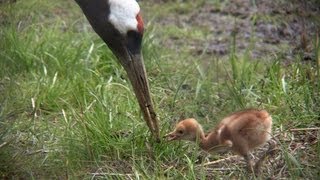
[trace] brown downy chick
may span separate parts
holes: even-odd
[[[170,141],[175,140],[186,140],[196,142],[198,142],[200,147],[204,150],[208,152],[217,152],[226,151],[230,150],[244,157],[247,163],[249,170],[253,172],[253,163],[250,157],[249,152],[255,148],[266,143],[271,137],[271,133],[272,119],[268,112],[264,110],[259,110],[252,109],[236,112],[224,118],[217,126],[214,130],[205,135],[201,126],[195,119],[187,119],[183,120],[178,123],[173,131],[164,136]],[[258,173],[260,166],[260,161],[256,165],[255,170]],[[269,149],[272,147],[270,145]]]

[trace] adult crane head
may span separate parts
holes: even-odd
[[[151,99],[148,81],[143,60],[143,57],[141,53],[141,46],[144,30],[144,24],[140,12],[140,8],[136,0],[75,0],[82,10],[94,30],[102,39],[115,55],[128,74],[129,79],[133,87],[133,89],[137,98],[145,120],[151,132],[158,142],[160,140],[159,135],[159,128],[158,123]]]

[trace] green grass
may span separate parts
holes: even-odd
[[[172,143],[156,143],[151,139],[146,125],[143,120],[138,106],[125,72],[103,42],[93,32],[75,3],[71,1],[40,1],[32,0],[0,5],[0,14],[5,19],[0,27],[0,178],[7,178],[86,178],[102,177],[111,178],[163,178],[194,179],[237,177],[247,177],[240,164],[228,165],[239,170],[227,172],[211,171],[198,160],[199,152],[197,147],[189,143],[178,142]],[[252,107],[265,108],[274,116],[274,129],[282,129],[280,136],[291,128],[305,128],[319,126],[320,81],[319,72],[319,63],[301,63],[301,57],[297,56],[294,62],[287,64],[282,63],[282,54],[275,56],[270,62],[263,59],[252,59],[246,54],[239,54],[234,47],[237,42],[230,39],[230,55],[224,60],[203,54],[199,56],[193,55],[187,50],[178,53],[173,49],[167,49],[161,45],[161,38],[156,26],[150,21],[144,39],[143,52],[151,86],[153,98],[161,125],[161,135],[165,134],[178,119],[189,117],[195,117],[203,123],[206,131],[226,115],[236,110]],[[319,156],[305,159],[310,165],[303,164],[299,159],[305,158],[301,149],[295,153],[288,149],[289,142],[281,141],[280,150],[286,166],[290,168],[284,177],[299,178],[314,178],[319,176]],[[191,30],[190,34],[184,29],[168,26],[160,32],[167,38],[176,35],[180,40],[185,34],[195,39],[203,39],[208,33],[200,30]],[[320,146],[318,142],[309,146],[310,154],[320,154]],[[181,14],[191,11],[191,2],[182,6]],[[315,36],[315,54],[319,60],[320,45]],[[171,13],[181,6],[176,5],[165,10]],[[214,155],[210,160],[220,158]]]

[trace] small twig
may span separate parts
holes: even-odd
[[[209,162],[202,165],[204,166],[215,164],[228,160],[230,160],[231,159],[239,156],[235,155],[234,156],[226,157],[228,158],[221,159],[214,161]],[[201,166],[201,165],[197,165],[200,166]]]
[[[0,146],[0,148],[1,148],[8,144],[7,142],[3,142]]]
[[[40,149],[35,151],[29,152],[28,151],[27,155],[31,155],[39,153],[48,153],[49,151],[48,150]]]
[[[165,171],[164,169],[164,173],[165,173],[173,168],[173,166],[169,166]]]
[[[313,168],[317,168],[316,167],[315,165],[312,165],[308,163],[300,163],[303,165],[308,166]]]
[[[111,173],[90,173],[91,175],[96,176],[125,176],[130,177],[135,175],[132,174],[125,174]]]
[[[211,168],[207,170],[214,171],[239,171],[239,169],[235,168]]]
[[[316,130],[320,130],[320,127],[315,127],[313,128],[300,128],[290,129],[291,132],[300,131],[309,131]]]

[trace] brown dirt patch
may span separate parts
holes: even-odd
[[[257,0],[254,5],[251,0],[228,0],[230,1],[221,1],[219,8],[214,3],[206,2],[202,5],[189,12],[171,14],[156,20],[155,24],[161,24],[161,26],[173,25],[182,28],[190,28],[188,29],[203,27],[209,30],[208,34],[205,40],[197,40],[179,39],[175,37],[164,40],[163,44],[174,50],[183,43],[187,45],[192,53],[196,55],[204,53],[211,55],[222,56],[227,55],[230,51],[233,35],[236,39],[236,53],[243,53],[245,50],[250,49],[251,57],[257,59],[263,59],[266,57],[280,54],[286,59],[291,60],[295,55],[299,53],[306,57],[305,60],[314,60],[313,53],[313,44],[320,29],[320,1],[304,1],[294,0],[289,2],[281,0],[270,1],[266,0]]]

